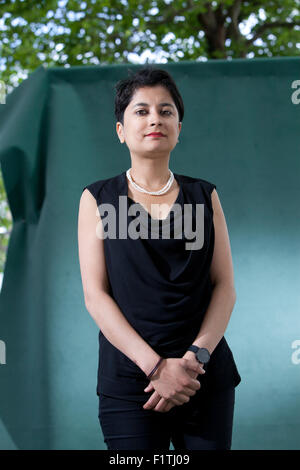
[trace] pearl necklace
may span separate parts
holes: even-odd
[[[136,189],[141,192],[148,194],[155,195],[160,195],[166,193],[171,186],[173,182],[174,178],[174,176],[173,172],[169,169],[170,175],[169,179],[167,183],[161,190],[155,191],[148,191],[141,187],[132,180],[130,173],[131,168],[126,171],[126,175],[128,179],[134,187]]]

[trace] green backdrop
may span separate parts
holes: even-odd
[[[0,162],[14,223],[8,250],[0,302],[0,339],[6,347],[6,361],[0,365],[0,449],[106,449],[98,420],[98,399],[96,393],[96,381],[98,354],[98,328],[85,308],[78,260],[77,223],[79,201],[83,187],[91,182],[116,175],[130,167],[129,150],[119,143],[115,129],[113,85],[120,79],[128,76],[128,69],[139,69],[141,65],[113,65],[47,69],[40,67],[12,93],[0,107]],[[183,96],[186,111],[179,143],[171,154],[170,167],[175,172],[206,179],[216,184],[228,225],[233,257],[237,300],[225,335],[233,353],[243,381],[237,386],[232,449],[300,449],[300,326],[299,267],[300,255],[299,180],[300,104],[291,95],[296,92],[291,83],[300,79],[300,58],[274,58],[269,59],[171,63],[159,65],[172,74]]]

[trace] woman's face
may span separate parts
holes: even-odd
[[[176,106],[168,90],[159,84],[153,87],[148,86],[137,89],[133,96],[124,113],[124,126],[118,121],[116,129],[121,142],[125,141],[132,155],[144,155],[151,153],[169,156],[170,152],[176,145],[181,128],[181,124]],[[146,135],[152,132],[160,132],[164,135],[161,137],[155,137]]]

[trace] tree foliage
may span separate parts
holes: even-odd
[[[72,66],[77,65],[121,63],[132,62],[132,54],[140,55],[147,50],[160,55],[162,61],[167,62],[223,58],[223,59],[298,55],[300,50],[300,23],[299,0],[272,0],[260,1],[226,0],[222,1],[162,0],[146,0],[142,2],[135,0],[49,0],[45,1],[25,0],[0,0],[0,15],[3,19],[3,25],[0,29],[0,56],[3,64],[1,78],[9,85],[14,74],[19,70],[29,73],[42,64],[49,66]],[[251,26],[249,31],[245,31],[246,23],[250,21]]]

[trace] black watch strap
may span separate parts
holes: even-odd
[[[197,353],[200,348],[199,347],[195,345],[190,345],[192,346],[189,346],[188,350],[193,351],[191,352]]]

